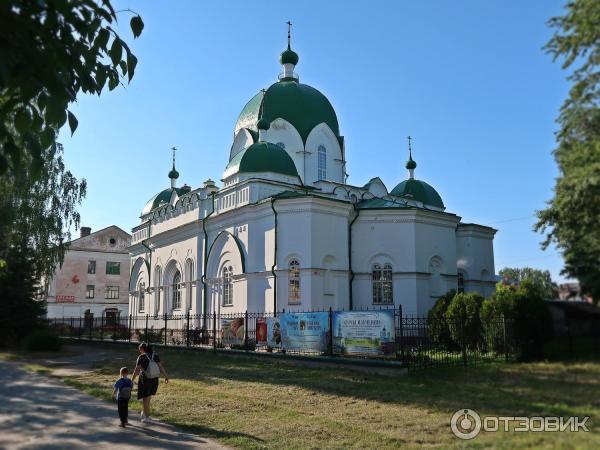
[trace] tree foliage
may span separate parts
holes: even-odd
[[[538,287],[545,299],[554,299],[558,297],[558,288],[556,284],[552,279],[550,272],[547,270],[541,270],[528,267],[520,268],[514,268],[506,267],[499,271],[499,275],[503,278],[504,282],[510,284],[519,284],[524,281],[527,280]]]
[[[445,314],[446,321],[448,324],[452,340],[461,347],[465,346],[469,348],[474,349],[482,344],[482,327],[480,317],[480,309],[485,297],[477,293],[458,293],[453,298],[449,305]]]
[[[37,173],[42,167],[44,153],[50,150],[55,141],[58,131],[67,121],[72,133],[77,129],[78,120],[68,108],[80,92],[100,94],[107,84],[110,91],[117,87],[126,75],[129,82],[135,74],[137,59],[125,41],[121,39],[112,26],[117,20],[117,13],[108,0],[54,0],[50,1],[24,0],[3,0],[0,4],[0,101],[0,176],[8,172],[13,173],[29,166]],[[129,23],[134,36],[139,36],[144,26],[142,19],[135,14]]]
[[[600,3],[596,0],[572,0],[567,4],[565,16],[551,18],[549,25],[556,30],[545,48],[554,58],[562,60],[562,67],[571,71],[568,78],[572,85],[568,97],[562,106],[558,120],[560,129],[557,135],[558,146],[554,153],[559,169],[559,175],[554,190],[554,196],[546,209],[538,212],[539,220],[535,229],[547,235],[543,244],[544,248],[554,242],[565,257],[564,274],[579,280],[584,293],[591,294],[596,303],[600,298],[600,218]]]

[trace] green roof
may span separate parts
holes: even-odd
[[[232,158],[226,168],[224,178],[235,173],[246,173],[271,172],[290,176],[297,177],[298,173],[295,165],[292,159],[287,152],[277,145],[266,142],[259,142],[252,145],[238,153]]]
[[[177,193],[179,197],[191,191],[190,187],[183,187],[181,188],[168,188],[160,192],[154,196],[147,202],[142,211],[142,215],[147,214],[159,206],[164,203],[169,203],[174,189]]]
[[[442,199],[436,190],[426,182],[414,179],[407,179],[399,184],[391,191],[391,195],[408,199],[418,201],[424,204],[441,208],[445,208]]]
[[[237,120],[234,132],[236,134],[242,127],[256,132],[258,120],[262,117],[271,123],[278,118],[286,120],[294,126],[305,143],[311,131],[321,123],[326,123],[339,139],[339,126],[336,114],[330,102],[323,94],[313,87],[293,81],[279,81],[270,86],[265,92],[261,91],[252,98],[244,107]]]
[[[398,202],[379,198],[373,198],[360,201],[357,205],[359,209],[409,209],[413,207]]]

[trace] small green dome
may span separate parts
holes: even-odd
[[[410,170],[414,170],[417,166],[417,163],[411,158],[410,157],[406,164],[406,169]]]
[[[147,214],[164,203],[169,203],[174,189],[177,193],[179,197],[191,191],[191,189],[188,185],[180,188],[168,188],[162,191],[150,198],[144,207],[142,211],[142,216]]]
[[[305,143],[312,129],[321,123],[327,124],[337,138],[341,139],[338,121],[334,108],[326,97],[319,91],[311,86],[293,81],[279,81],[270,86],[266,91],[260,91],[247,103],[238,117],[234,131],[234,135],[242,128],[257,132],[259,119],[264,119],[271,123],[278,118],[284,119],[296,128]]]
[[[445,208],[441,198],[437,191],[430,185],[424,181],[413,179],[408,179],[398,184],[393,190],[389,193],[394,196],[417,201],[424,204],[440,208]]]
[[[266,142],[260,142],[251,145],[234,156],[226,167],[224,177],[232,175],[236,173],[248,173],[269,172],[296,177],[299,175],[292,159],[287,152],[277,145]]]
[[[280,58],[280,62],[282,65],[285,64],[290,64],[297,65],[299,61],[299,57],[297,53],[295,52],[288,46],[288,48],[281,53]]]
[[[270,127],[270,123],[264,118],[262,118],[258,120],[257,124],[257,128],[260,130],[268,130]]]
[[[171,179],[175,179],[179,178],[179,172],[173,167],[171,171],[169,172],[168,177]]]

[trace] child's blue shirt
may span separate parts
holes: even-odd
[[[133,383],[130,379],[125,377],[121,377],[115,382],[114,387],[117,391],[116,398],[118,400],[122,398],[125,399],[129,399],[131,395],[131,391],[133,388]]]

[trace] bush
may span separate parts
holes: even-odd
[[[523,360],[541,359],[544,355],[544,345],[552,335],[552,322],[550,312],[544,300],[544,293],[538,286],[526,280],[517,287],[513,286],[498,285],[496,291],[492,297],[484,301],[481,310],[481,319],[485,332],[498,338],[493,343],[494,348],[497,352],[504,346],[499,337],[503,336],[501,330],[503,319],[505,320],[510,341],[507,345],[515,347],[518,359]]]
[[[447,321],[445,316],[448,306],[456,294],[456,290],[450,290],[438,299],[433,307],[428,314],[427,326],[429,338],[435,343],[443,346],[449,350],[455,350],[456,345],[452,341]]]
[[[453,341],[460,346],[464,345],[472,350],[481,347],[483,342],[482,337],[482,326],[480,316],[480,312],[484,297],[476,293],[460,293],[456,294],[448,306],[445,316],[447,322],[449,326],[450,334]]]
[[[59,351],[61,347],[61,342],[57,334],[53,330],[45,328],[46,329],[39,329],[30,333],[24,340],[24,348],[28,351]]]

